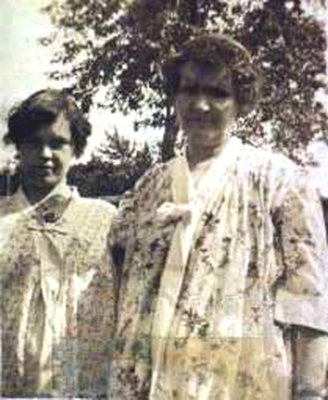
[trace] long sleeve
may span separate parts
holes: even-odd
[[[303,326],[328,333],[328,295],[327,291],[328,273],[328,258],[325,231],[321,206],[315,190],[309,184],[305,176],[299,173],[290,183],[280,206],[276,211],[275,221],[279,245],[279,252],[283,265],[284,271],[277,285],[275,312],[275,317],[278,322],[290,325]]]
[[[308,182],[305,175],[298,173],[290,182],[280,206],[276,211],[275,220],[281,258],[284,268],[284,272],[277,286],[275,310],[275,318],[279,323],[292,326],[292,356],[293,390],[295,400],[313,400],[320,399],[324,391],[328,352],[328,293],[327,289],[328,261],[325,232],[321,207],[315,191]]]

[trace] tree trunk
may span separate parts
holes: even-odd
[[[161,153],[162,161],[165,162],[174,157],[175,153],[174,149],[175,147],[175,143],[178,131],[178,126],[176,120],[176,116],[172,106],[168,105],[167,104],[166,111],[165,130],[163,139]]]

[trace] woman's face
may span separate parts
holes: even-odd
[[[69,123],[63,114],[60,114],[54,122],[43,125],[21,142],[19,146],[19,151],[22,163],[22,170],[24,186],[44,190],[52,190],[61,180],[65,178],[71,162],[74,157],[74,152]]]
[[[189,145],[195,148],[213,148],[220,147],[227,135],[227,128],[236,117],[236,103],[233,92],[230,73],[224,64],[215,66],[200,64],[190,61],[182,65],[180,72],[180,80],[176,98],[176,108],[179,124],[188,137]]]

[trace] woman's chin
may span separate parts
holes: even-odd
[[[25,180],[24,185],[24,186],[29,188],[33,188],[36,190],[40,189],[45,190],[43,189],[52,190],[60,181],[60,180],[58,176],[50,175],[52,174],[48,174],[43,176],[34,177],[33,180]]]
[[[225,141],[225,135],[221,134],[217,131],[207,130],[202,130],[204,131],[199,130],[192,138],[190,141],[190,143],[195,149],[200,148],[213,148],[220,147]]]

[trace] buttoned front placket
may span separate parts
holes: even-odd
[[[58,361],[61,355],[56,355],[61,338],[64,336],[66,328],[66,299],[67,293],[64,272],[64,246],[67,233],[60,224],[43,222],[36,213],[32,218],[28,228],[31,233],[31,238],[34,242],[39,263],[35,266],[28,284],[29,288],[25,303],[26,307],[23,311],[23,316],[20,326],[20,336],[18,348],[22,361],[21,365],[26,365],[25,355],[31,353],[37,359],[38,369],[35,385],[38,393],[43,394],[53,393],[57,386],[54,381],[60,373],[61,366]]]
[[[54,243],[56,235],[60,234],[46,226],[41,230],[35,231],[33,234],[35,238],[40,257],[40,271],[39,269],[41,295],[45,306],[44,332],[40,358],[40,372],[38,386],[41,391],[47,388],[52,380],[56,367],[54,364],[54,348],[63,334],[65,329],[65,307],[62,307],[65,303],[63,287],[64,282],[62,266],[63,260],[60,247]]]

